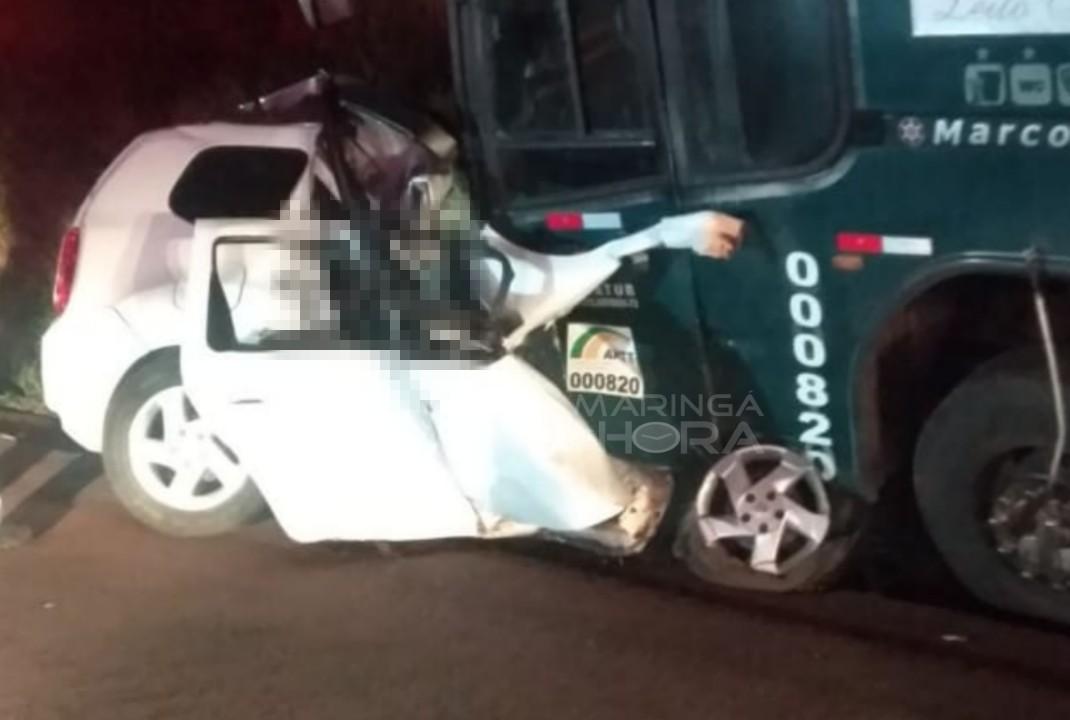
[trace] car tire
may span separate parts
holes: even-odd
[[[797,593],[818,591],[829,586],[841,578],[848,568],[862,527],[868,506],[854,496],[838,490],[833,485],[821,484],[827,497],[828,535],[806,557],[777,574],[756,571],[731,543],[707,542],[700,527],[699,500],[693,501],[690,510],[684,515],[677,532],[674,553],[694,575],[711,585],[736,590],[776,593]]]
[[[697,530],[696,516],[692,511],[683,519],[677,539],[676,555],[683,560],[694,575],[710,585],[735,590],[781,594],[821,592],[834,584],[847,573],[858,534],[853,532],[831,539],[817,552],[803,563],[782,575],[768,575],[755,572],[736,557],[720,547],[707,547]]]
[[[132,441],[137,422],[154,398],[181,391],[179,355],[175,348],[154,353],[132,369],[120,384],[114,396],[106,418],[103,454],[105,474],[116,497],[129,513],[146,526],[163,534],[180,537],[205,537],[227,533],[266,516],[266,505],[252,479],[245,476],[242,482],[232,483],[216,496],[211,496],[213,480],[209,475],[207,495],[191,491],[190,503],[170,502],[164,477],[159,488],[154,487],[143,466],[136,461]],[[167,474],[166,468],[155,466],[150,467],[158,478]],[[241,467],[230,450],[224,449],[236,469]],[[189,413],[196,415],[187,403],[183,403]],[[200,487],[206,486],[203,479],[197,481]]]
[[[938,550],[962,584],[979,599],[1001,609],[1061,623],[1070,623],[1070,590],[1060,591],[1044,583],[1026,578],[997,550],[997,539],[989,518],[994,518],[992,489],[997,480],[992,480],[1002,457],[1034,450],[1043,459],[1045,447],[1052,452],[1056,431],[1050,382],[1042,355],[1014,353],[983,366],[959,385],[936,409],[922,429],[915,452],[914,471],[915,491],[923,521]],[[1070,398],[1070,387],[1063,391]]]

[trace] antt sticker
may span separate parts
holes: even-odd
[[[568,324],[568,352],[566,372],[568,391],[632,398],[641,398],[644,394],[644,382],[634,337],[631,328],[599,325]]]

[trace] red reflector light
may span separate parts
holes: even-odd
[[[576,231],[583,230],[584,224],[583,219],[583,215],[579,213],[551,213],[546,215],[545,220],[547,229],[554,231]]]
[[[843,253],[872,254],[878,254],[882,253],[883,241],[880,235],[849,233],[840,233],[837,237],[837,251]]]
[[[80,232],[78,228],[72,228],[63,236],[58,253],[56,271],[53,290],[53,309],[56,315],[61,314],[66,308],[70,298],[74,276],[80,249]]]

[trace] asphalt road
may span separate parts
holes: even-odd
[[[296,547],[266,526],[212,541],[180,541],[152,535],[124,517],[97,479],[100,465],[31,432],[15,443],[0,441],[0,488],[5,504],[4,527],[28,527],[34,536],[28,543],[0,551],[0,719],[295,718],[465,718],[641,720],[815,718],[852,720],[1070,718],[1070,634],[847,591],[812,598],[768,599],[691,595],[618,574],[596,573],[482,545],[453,545],[390,556],[368,547]]]

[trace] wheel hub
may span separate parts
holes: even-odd
[[[179,386],[162,391],[145,402],[132,423],[128,438],[134,479],[156,501],[172,509],[188,512],[204,512],[220,506],[240,491],[248,479],[237,460],[215,437],[196,414]]]
[[[1003,472],[1004,481],[996,488],[988,517],[988,524],[997,550],[1007,563],[1024,579],[1036,581],[1056,590],[1070,593],[1070,494],[1066,478],[1062,478],[1051,488],[1043,472],[1030,472],[1019,464],[1011,463]]]
[[[805,459],[782,448],[771,446],[754,446],[737,451],[717,463],[707,475],[696,499],[696,513],[699,530],[707,547],[719,545],[760,573],[782,575],[813,554],[826,538],[830,527],[830,505],[823,483]]]
[[[177,438],[173,446],[177,458],[181,459],[182,464],[189,466],[199,463],[204,466],[208,457],[206,444],[212,440],[206,435],[199,419],[193,419],[185,426],[177,430]]]
[[[766,534],[783,522],[786,516],[786,504],[783,493],[776,491],[769,491],[765,496],[759,497],[752,493],[745,495],[736,509],[741,525],[754,535]]]

